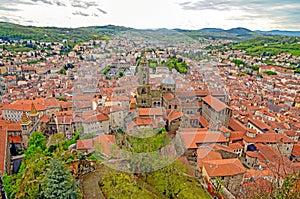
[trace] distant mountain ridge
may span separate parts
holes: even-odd
[[[0,39],[26,39],[43,40],[50,41],[61,40],[62,38],[78,40],[79,41],[94,39],[98,39],[105,35],[113,35],[120,32],[127,31],[133,31],[142,33],[144,31],[150,30],[154,33],[162,33],[160,32],[168,33],[168,31],[172,31],[176,31],[196,40],[200,38],[215,39],[227,39],[237,41],[241,41],[251,39],[259,36],[268,35],[291,36],[300,36],[300,31],[288,31],[282,30],[262,31],[258,30],[254,31],[241,27],[233,28],[226,30],[219,28],[205,28],[197,30],[178,29],[169,29],[165,28],[155,29],[137,29],[121,26],[110,25],[100,26],[94,26],[74,28],[41,27],[30,26],[26,26],[10,23],[4,22],[0,22]],[[172,33],[170,32],[170,36]]]

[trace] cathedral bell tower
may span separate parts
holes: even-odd
[[[147,58],[144,56],[141,60],[139,65],[138,68],[138,81],[139,85],[137,89],[137,107],[140,108],[150,108],[152,104],[151,89],[150,91],[149,79],[150,75],[149,71],[149,67]]]

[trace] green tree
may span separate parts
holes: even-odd
[[[32,146],[40,147],[43,150],[47,149],[46,148],[46,142],[47,140],[45,136],[40,132],[33,132],[30,137],[29,140],[29,147]]]
[[[66,75],[66,69],[62,68],[60,71],[60,74]]]
[[[43,198],[50,199],[73,199],[82,198],[79,189],[77,188],[77,184],[72,178],[71,174],[64,165],[64,164],[56,159],[53,159],[50,163],[50,167],[47,171],[43,180],[42,181],[42,188],[41,195]]]

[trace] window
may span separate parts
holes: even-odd
[[[177,109],[177,105],[175,105],[174,108]]]

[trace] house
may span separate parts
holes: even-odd
[[[224,187],[228,189],[231,193],[235,194],[239,192],[241,188],[241,185],[243,181],[246,170],[239,159],[233,158],[235,159],[227,159],[215,160],[203,161],[203,165],[202,172],[203,176],[207,181],[211,181],[218,177],[220,177],[224,182]]]
[[[210,95],[208,95],[202,99],[202,114],[205,119],[211,124],[210,127],[214,129],[218,129],[222,126],[228,127],[229,126],[229,122],[232,114],[232,110],[228,106],[218,99]]]
[[[221,133],[220,132],[210,131],[206,129],[196,128],[182,128],[177,131],[177,135],[175,135],[179,137],[179,145],[178,150],[184,150],[184,154],[188,156],[195,157],[197,149],[202,146],[205,145],[218,143],[222,145],[226,145],[228,142],[227,138]]]

